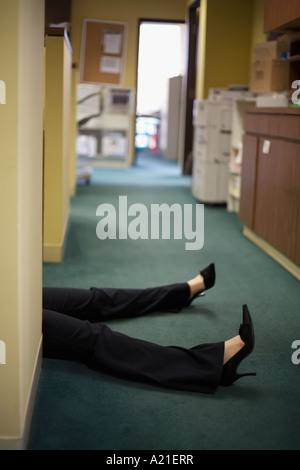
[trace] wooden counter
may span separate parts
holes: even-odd
[[[300,108],[250,108],[245,111],[244,124],[245,131],[244,142],[240,207],[239,217],[245,226],[244,233],[283,265],[300,280]]]

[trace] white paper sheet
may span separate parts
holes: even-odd
[[[107,73],[115,74],[119,74],[121,71],[121,58],[117,58],[109,56],[102,56],[100,63],[100,72]]]
[[[104,54],[115,54],[119,55],[121,52],[122,38],[122,34],[120,33],[106,32],[104,35],[103,46]]]

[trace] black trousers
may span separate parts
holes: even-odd
[[[179,312],[188,302],[190,291],[188,284],[182,283],[144,289],[113,289],[98,288],[84,289],[62,288],[43,288],[43,351],[44,357],[79,361],[99,370],[112,372],[120,376],[152,382],[165,387],[181,390],[214,394],[221,378],[223,366],[224,342],[198,345],[189,349],[173,346],[164,346],[134,338],[111,330],[108,326],[102,323],[112,319],[141,316],[156,311]]]

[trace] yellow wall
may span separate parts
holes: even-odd
[[[44,4],[39,0],[0,0],[0,65],[0,79],[6,83],[6,105],[0,105],[0,128],[1,132],[0,147],[0,206],[2,225],[0,233],[0,340],[6,344],[6,364],[0,365],[0,448],[21,448],[26,431],[34,392],[32,388],[38,375],[41,337],[42,283],[42,172],[43,148],[43,33]]]
[[[222,0],[201,0],[201,4],[199,44],[199,49],[200,58],[198,70],[197,85],[197,99],[207,98],[209,88],[214,87],[226,87],[231,84],[249,84],[250,55],[252,36],[253,6],[253,0],[229,0],[225,2]]]
[[[77,66],[73,66],[72,71],[72,77],[71,100],[71,107],[70,130],[70,181],[69,185],[70,189],[70,196],[74,196],[76,193],[76,166],[77,160],[76,149],[77,127],[77,121],[76,117],[77,113],[76,105],[77,101],[77,86],[79,78],[79,70]]]
[[[205,80],[206,78],[205,72],[207,48],[206,44],[207,44],[206,38],[207,34],[207,4],[208,0],[202,0],[201,2],[199,18],[199,23],[198,46],[197,71],[196,82],[196,86],[195,99],[205,99],[204,93],[205,87],[207,87]]]
[[[72,55],[64,36],[47,36],[45,43],[46,54],[45,77],[45,103],[44,126],[45,131],[44,158],[44,203],[43,256],[44,261],[55,262],[60,262],[63,257],[64,246],[68,223],[70,203],[70,141],[71,119]]]
[[[267,40],[267,36],[264,32],[264,12],[265,0],[253,0],[253,13],[252,32],[251,49],[250,51],[251,61],[253,61],[254,51],[254,44],[264,42]]]

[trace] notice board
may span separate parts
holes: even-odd
[[[124,73],[125,65],[127,41],[127,33],[128,27],[127,23],[88,19],[83,20],[80,68],[80,82],[85,83],[96,83],[108,85],[122,85]]]

